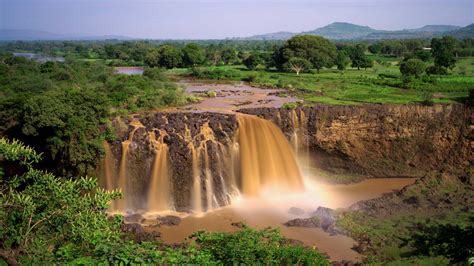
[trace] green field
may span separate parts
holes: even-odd
[[[202,67],[194,70],[183,68],[168,70],[169,75],[178,77],[189,76],[206,79],[213,79],[247,81],[255,86],[276,87],[284,88],[301,98],[308,104],[318,103],[335,104],[350,104],[373,103],[404,104],[422,102],[428,100],[437,103],[463,102],[469,94],[469,90],[474,88],[474,57],[458,59],[456,66],[447,76],[425,76],[406,84],[402,82],[397,58],[371,55],[374,62],[373,68],[357,70],[353,68],[349,68],[342,72],[335,69],[324,69],[319,72],[312,71],[298,75],[290,73],[263,70],[249,71],[243,66],[230,66]]]

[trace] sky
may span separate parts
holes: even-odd
[[[299,32],[312,30],[334,22],[348,22],[372,27],[376,29],[391,30],[420,27],[429,24],[445,24],[465,26],[474,22],[474,0],[297,0],[90,0],[0,0],[0,29],[17,29],[40,30],[60,34],[86,35],[90,36],[117,35],[141,38],[164,39],[217,39],[248,36],[281,31]]]

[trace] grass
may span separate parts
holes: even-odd
[[[474,57],[464,58],[459,59],[455,68],[447,76],[424,77],[416,80],[410,85],[411,89],[406,89],[401,79],[398,64],[399,59],[392,57],[385,57],[377,55],[369,55],[374,61],[374,68],[360,70],[349,68],[342,72],[335,69],[322,69],[319,74],[315,71],[298,75],[292,73],[286,73],[259,69],[255,71],[249,71],[243,66],[232,66],[204,67],[193,71],[184,68],[168,70],[167,74],[179,77],[188,76],[192,73],[196,78],[227,80],[246,81],[256,86],[275,87],[283,88],[302,99],[308,104],[321,103],[336,105],[352,105],[365,103],[390,104],[405,104],[421,102],[425,99],[427,93],[433,94],[433,102],[442,103],[449,103],[463,100],[468,96],[469,90],[474,88]]]

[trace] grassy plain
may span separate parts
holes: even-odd
[[[274,70],[266,70],[261,68],[253,71],[248,70],[243,66],[231,66],[203,67],[192,69],[181,68],[166,71],[169,75],[181,77],[192,76],[196,78],[224,80],[246,81],[256,86],[287,88],[288,92],[296,95],[302,99],[308,104],[321,103],[340,105],[350,105],[366,103],[391,104],[405,104],[421,102],[428,100],[438,103],[461,102],[468,97],[470,89],[474,89],[474,57],[458,59],[456,66],[448,75],[440,76],[424,76],[414,80],[408,84],[403,82],[399,70],[399,59],[392,57],[386,57],[370,55],[375,64],[373,68],[359,70],[352,68],[347,68],[344,72],[336,69],[324,69],[319,72],[313,71],[301,74],[278,72]]]

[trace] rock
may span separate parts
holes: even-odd
[[[419,200],[418,197],[414,196],[412,196],[408,198],[403,200],[403,202],[407,203],[408,204],[416,205],[419,204]]]
[[[363,253],[367,251],[368,247],[368,243],[365,241],[361,242],[360,241],[357,245],[352,248],[354,250],[359,253]]]
[[[244,228],[247,226],[242,222],[234,222],[230,224],[233,226],[239,228]]]
[[[162,217],[158,217],[157,220],[158,220],[160,225],[172,226],[176,226],[180,224],[181,222],[181,218],[177,216],[169,215]]]
[[[373,177],[377,176],[394,177],[399,176],[418,177],[429,171],[438,170],[450,170],[466,173],[472,163],[472,151],[471,142],[473,118],[473,107],[459,104],[446,105],[437,103],[433,106],[409,105],[382,105],[346,106],[330,106],[321,104],[310,107],[300,107],[290,110],[270,108],[248,108],[238,109],[241,113],[252,114],[270,120],[277,124],[286,136],[290,137],[294,132],[294,127],[292,119],[295,113],[303,113],[307,119],[303,139],[308,139],[307,146],[318,158],[318,166],[329,171],[336,171]],[[469,182],[474,182],[474,177]]]
[[[325,231],[329,231],[330,228],[334,227],[336,220],[334,210],[324,207],[318,207],[316,211],[311,214],[311,216],[316,217],[321,221],[321,226]]]
[[[121,226],[121,228],[122,232],[135,234],[138,233],[143,233],[144,231],[143,227],[140,224],[136,223],[123,223]]]
[[[131,239],[136,242],[139,243],[147,241],[153,241],[160,237],[161,235],[162,234],[156,231],[150,232],[145,232],[145,231],[141,225],[137,223],[122,223],[121,228],[122,232],[128,234],[128,238]]]
[[[302,209],[295,207],[291,207],[288,211],[289,214],[300,216],[305,214],[305,211]]]
[[[304,219],[299,218],[287,221],[284,225],[290,227],[320,227],[321,225],[321,221],[316,217],[313,217]]]
[[[125,216],[124,221],[127,223],[141,223],[143,219],[143,216],[140,214],[134,213],[136,214],[132,214]]]
[[[159,226],[160,224],[161,223],[157,220],[159,219],[148,219],[144,218],[141,222],[142,225],[145,226]]]

